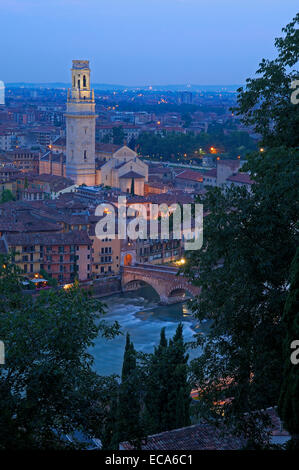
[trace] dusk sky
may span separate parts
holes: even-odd
[[[225,85],[242,83],[255,72],[261,58],[272,58],[274,54],[274,38],[280,35],[282,27],[292,20],[298,10],[298,0],[252,0],[248,1],[232,0],[0,0],[1,27],[0,32],[0,80],[7,82],[70,82],[71,59],[90,59],[93,83],[100,83],[132,85],[178,84]]]

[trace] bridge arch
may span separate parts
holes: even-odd
[[[161,289],[159,292],[156,285],[152,285],[155,283],[150,283],[150,282],[139,279],[135,279],[130,281],[125,284],[123,284],[123,291],[127,291],[136,290],[143,287],[150,287],[155,293],[160,299],[161,297]]]
[[[172,268],[155,265],[136,265],[134,266],[124,266],[122,274],[122,286],[124,291],[129,290],[136,289],[142,285],[149,285],[156,291],[160,298],[161,303],[166,304],[175,303],[183,300],[188,296],[193,297],[199,293],[199,289],[191,284],[187,279],[182,276],[176,276],[177,271]]]

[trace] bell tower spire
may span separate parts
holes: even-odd
[[[95,185],[95,121],[96,119],[94,94],[90,87],[90,69],[88,60],[73,60],[71,72],[72,88],[68,90],[66,120],[66,176],[72,178],[77,185],[83,184],[90,185]]]

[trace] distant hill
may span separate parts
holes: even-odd
[[[119,90],[123,91],[126,90],[131,91],[138,90],[161,91],[170,91],[175,92],[179,91],[204,92],[235,92],[241,85],[188,85],[184,84],[170,85],[152,85],[151,87],[143,85],[139,86],[129,86],[114,84],[101,84],[93,83],[93,88],[97,90],[110,91]],[[35,83],[15,82],[13,83],[6,83],[6,87],[11,88],[69,88],[71,84],[62,82],[42,83]]]

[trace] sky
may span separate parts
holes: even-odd
[[[86,0],[0,0],[0,80],[7,82],[70,82],[71,59],[89,59],[94,83],[133,85],[197,84],[202,85],[216,85],[243,84],[247,77],[253,76],[261,59],[275,57],[274,38],[280,36],[282,27],[289,23],[298,11],[298,0]]]

